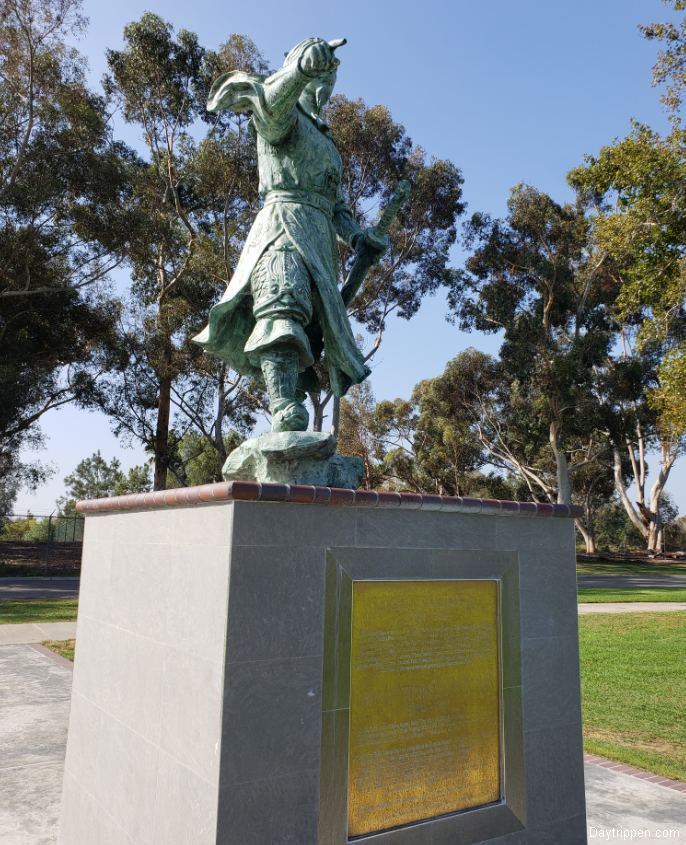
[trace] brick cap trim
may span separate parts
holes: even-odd
[[[686,793],[686,783],[651,773],[641,769],[604,758],[594,754],[584,753],[584,763],[598,766],[656,784],[657,785],[683,793]]]
[[[381,508],[397,508],[478,514],[570,518],[580,517],[583,509],[574,505],[503,501],[499,500],[380,491],[354,490],[336,488],[243,481],[233,481],[116,497],[81,501],[76,506],[78,513],[89,514],[156,509],[207,504],[224,501],[251,501]]]

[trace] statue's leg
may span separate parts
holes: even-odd
[[[303,402],[304,394],[298,387],[298,374],[313,364],[313,358],[304,327],[312,318],[311,283],[308,271],[296,248],[284,237],[271,246],[256,265],[251,278],[255,326],[245,346],[245,351],[260,367],[269,396],[273,431],[298,431],[307,429],[309,417]]]
[[[289,345],[279,344],[264,350],[260,356],[261,368],[269,397],[273,431],[302,431],[307,430],[309,419],[308,413],[303,403],[299,401],[300,393],[297,388],[299,365],[299,355],[297,349]]]

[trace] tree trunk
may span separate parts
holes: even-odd
[[[567,457],[563,449],[560,448],[558,440],[559,432],[559,423],[555,421],[550,423],[549,436],[549,440],[556,464],[557,490],[557,503],[562,504],[571,505],[572,501],[572,495],[571,482]]]
[[[660,461],[660,470],[656,479],[650,490],[649,502],[651,515],[651,520],[648,533],[648,549],[657,552],[662,552],[663,532],[663,527],[660,516],[660,508],[662,495],[670,473],[678,454],[678,445],[668,439],[662,439],[660,445],[661,456]]]
[[[154,490],[165,490],[167,485],[167,475],[169,467],[169,433],[171,398],[172,377],[171,368],[173,351],[171,339],[167,335],[164,339],[164,345],[160,373],[158,409],[154,445]]]
[[[621,453],[618,446],[612,443],[613,459],[613,464],[614,484],[617,493],[631,522],[646,540],[648,539],[648,521],[640,515],[629,498],[624,483],[622,469]]]
[[[317,432],[321,432],[323,427],[324,409],[324,405],[322,402],[322,397],[320,393],[310,393],[309,396],[313,408],[312,427],[313,431]]]
[[[661,544],[662,527],[659,521],[659,517],[657,514],[655,520],[650,522],[648,531],[647,550],[653,552],[658,553],[662,551]]]
[[[171,385],[171,377],[167,375],[160,379],[160,389],[154,448],[154,490],[166,490],[167,474],[169,466],[169,457],[168,453]]]
[[[221,364],[218,374],[218,387],[216,412],[214,424],[213,439],[218,458],[217,463],[217,472],[215,476],[215,481],[221,481],[222,477],[221,473],[224,464],[227,458],[223,435],[223,421],[225,413],[226,387],[227,368],[225,364]]]
[[[597,550],[593,530],[586,527],[580,519],[578,519],[574,522],[585,543],[587,554],[595,554]]]
[[[340,428],[340,398],[336,396],[333,400],[332,419],[331,428],[331,432],[334,436],[338,437]]]

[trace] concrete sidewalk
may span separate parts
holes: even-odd
[[[632,776],[588,762],[585,767],[588,843],[614,841],[659,841],[686,842],[686,792],[682,792],[649,782],[643,777]],[[633,839],[626,832],[635,831]]]
[[[613,613],[634,613],[663,612],[686,611],[686,602],[598,602],[596,603],[579,603],[578,608],[579,614]]]
[[[57,640],[74,639],[76,632],[76,621],[67,621],[63,622],[6,624],[0,624],[0,646],[39,643],[45,640]]]
[[[0,648],[0,748],[4,749],[0,762],[0,842],[4,845],[54,845],[57,835],[62,771],[67,731],[71,679],[71,672],[62,659],[30,645],[7,645]],[[633,841],[621,831],[642,830],[641,841],[664,840],[686,842],[686,786],[676,785],[669,787],[649,781],[647,773],[629,774],[607,766],[613,765],[595,758],[587,760],[586,769],[589,843],[608,840]]]
[[[0,647],[0,806],[0,842],[4,845],[53,845],[56,841],[62,777],[69,711],[72,674],[70,669],[28,645],[7,645]]]

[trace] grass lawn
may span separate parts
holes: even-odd
[[[615,562],[592,562],[577,562],[577,575],[636,575],[640,576],[647,575],[686,575],[686,564],[672,563],[664,565],[626,562],[621,561]]]
[[[686,612],[669,613],[605,614],[584,616],[579,618],[584,732],[586,751],[686,782]]]
[[[41,643],[43,646],[55,652],[65,658],[73,662],[74,658],[75,641],[73,638],[68,640],[48,640]]]
[[[578,601],[595,603],[600,602],[686,602],[686,589],[675,587],[669,588],[630,588],[626,589],[608,588],[578,588]]]
[[[78,599],[29,599],[19,600],[1,599],[0,604],[0,624],[63,621],[75,620],[77,615]]]

